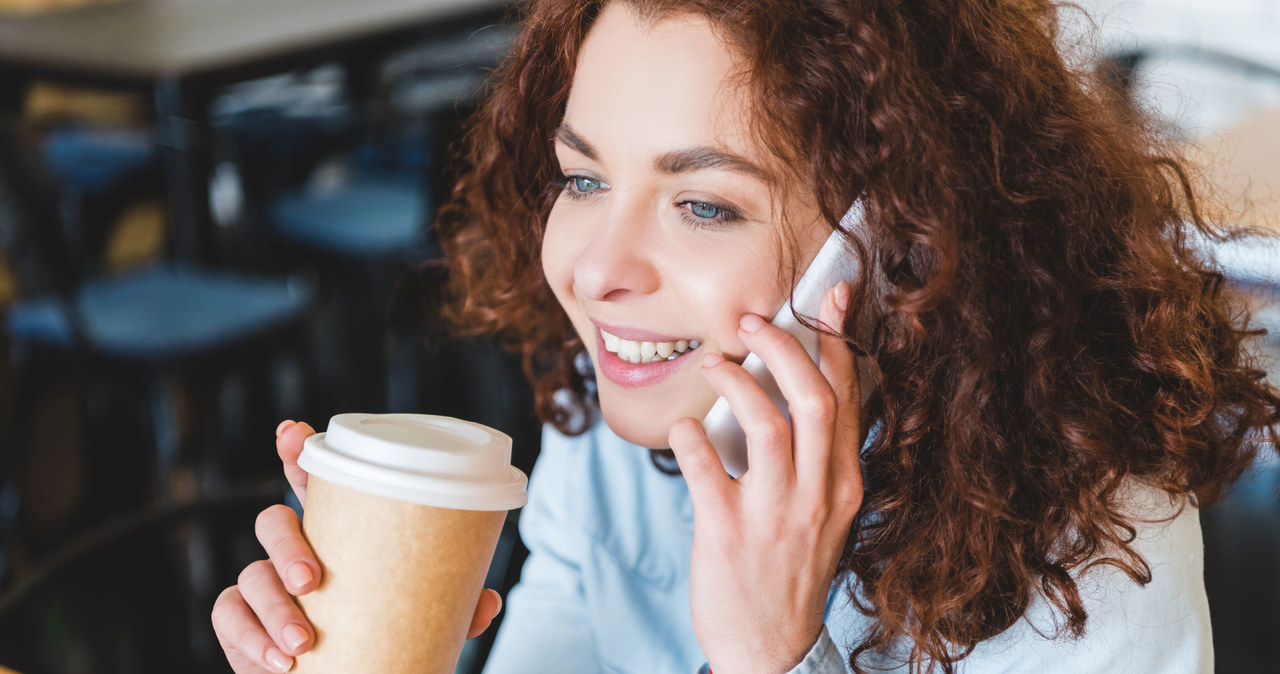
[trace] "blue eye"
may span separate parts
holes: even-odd
[[[590,193],[595,191],[600,188],[601,181],[592,178],[577,176],[579,177],[572,177],[570,180],[574,190],[581,193]]]
[[[715,219],[723,213],[722,209],[713,205],[699,202],[689,202],[689,209],[696,217],[707,219]]]

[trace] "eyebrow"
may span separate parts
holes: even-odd
[[[708,146],[696,147],[668,152],[656,158],[654,164],[658,171],[673,174],[716,168],[721,168],[745,174],[769,182],[771,178],[769,173],[749,160],[737,154]],[[562,123],[555,131],[554,138],[593,161],[599,161],[598,151],[592,145],[580,136],[567,123]]]

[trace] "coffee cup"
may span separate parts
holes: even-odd
[[[444,674],[454,672],[507,512],[526,504],[527,476],[510,465],[511,438],[483,425],[447,417],[407,414],[340,414],[332,418],[326,431],[308,438],[298,463],[309,475],[302,529],[322,568],[318,589],[298,599],[317,636],[312,649],[297,658],[295,671],[307,674],[350,674],[358,671],[385,674]]]

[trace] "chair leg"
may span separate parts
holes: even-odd
[[[174,401],[173,390],[169,379],[162,374],[154,374],[149,382],[148,393],[153,431],[155,470],[155,486],[160,499],[170,499],[175,497],[174,481],[180,456],[180,440],[176,406]]]
[[[11,557],[16,537],[18,506],[20,500],[19,481],[13,473],[12,466],[5,466],[0,476],[0,588],[6,587],[13,561]],[[5,451],[6,456],[11,453],[11,449]],[[5,463],[14,463],[9,460]]]
[[[187,625],[188,642],[194,657],[213,657],[216,645],[211,642],[206,624],[208,608],[212,600],[205,601],[211,594],[215,581],[212,567],[213,547],[207,526],[197,520],[178,526],[172,534],[170,546],[181,583],[182,608]],[[202,490],[198,480],[184,472],[179,423],[174,395],[175,391],[170,379],[163,373],[155,373],[148,385],[155,449],[156,492],[161,502],[194,501],[200,498]]]
[[[29,375],[29,354],[20,344],[13,344],[11,355],[15,395],[13,426],[10,437],[5,439],[4,446],[0,448],[0,588],[5,586],[15,567],[15,552],[20,535],[20,513],[22,477],[26,449],[29,439],[31,421],[41,392],[41,382]]]

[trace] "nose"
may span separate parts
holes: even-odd
[[[631,295],[644,295],[656,291],[660,284],[660,275],[654,259],[653,241],[657,235],[652,213],[647,216],[642,210],[616,201],[604,215],[604,219],[593,231],[589,242],[582,248],[574,262],[573,273],[577,292],[586,299],[597,301],[619,301]]]

